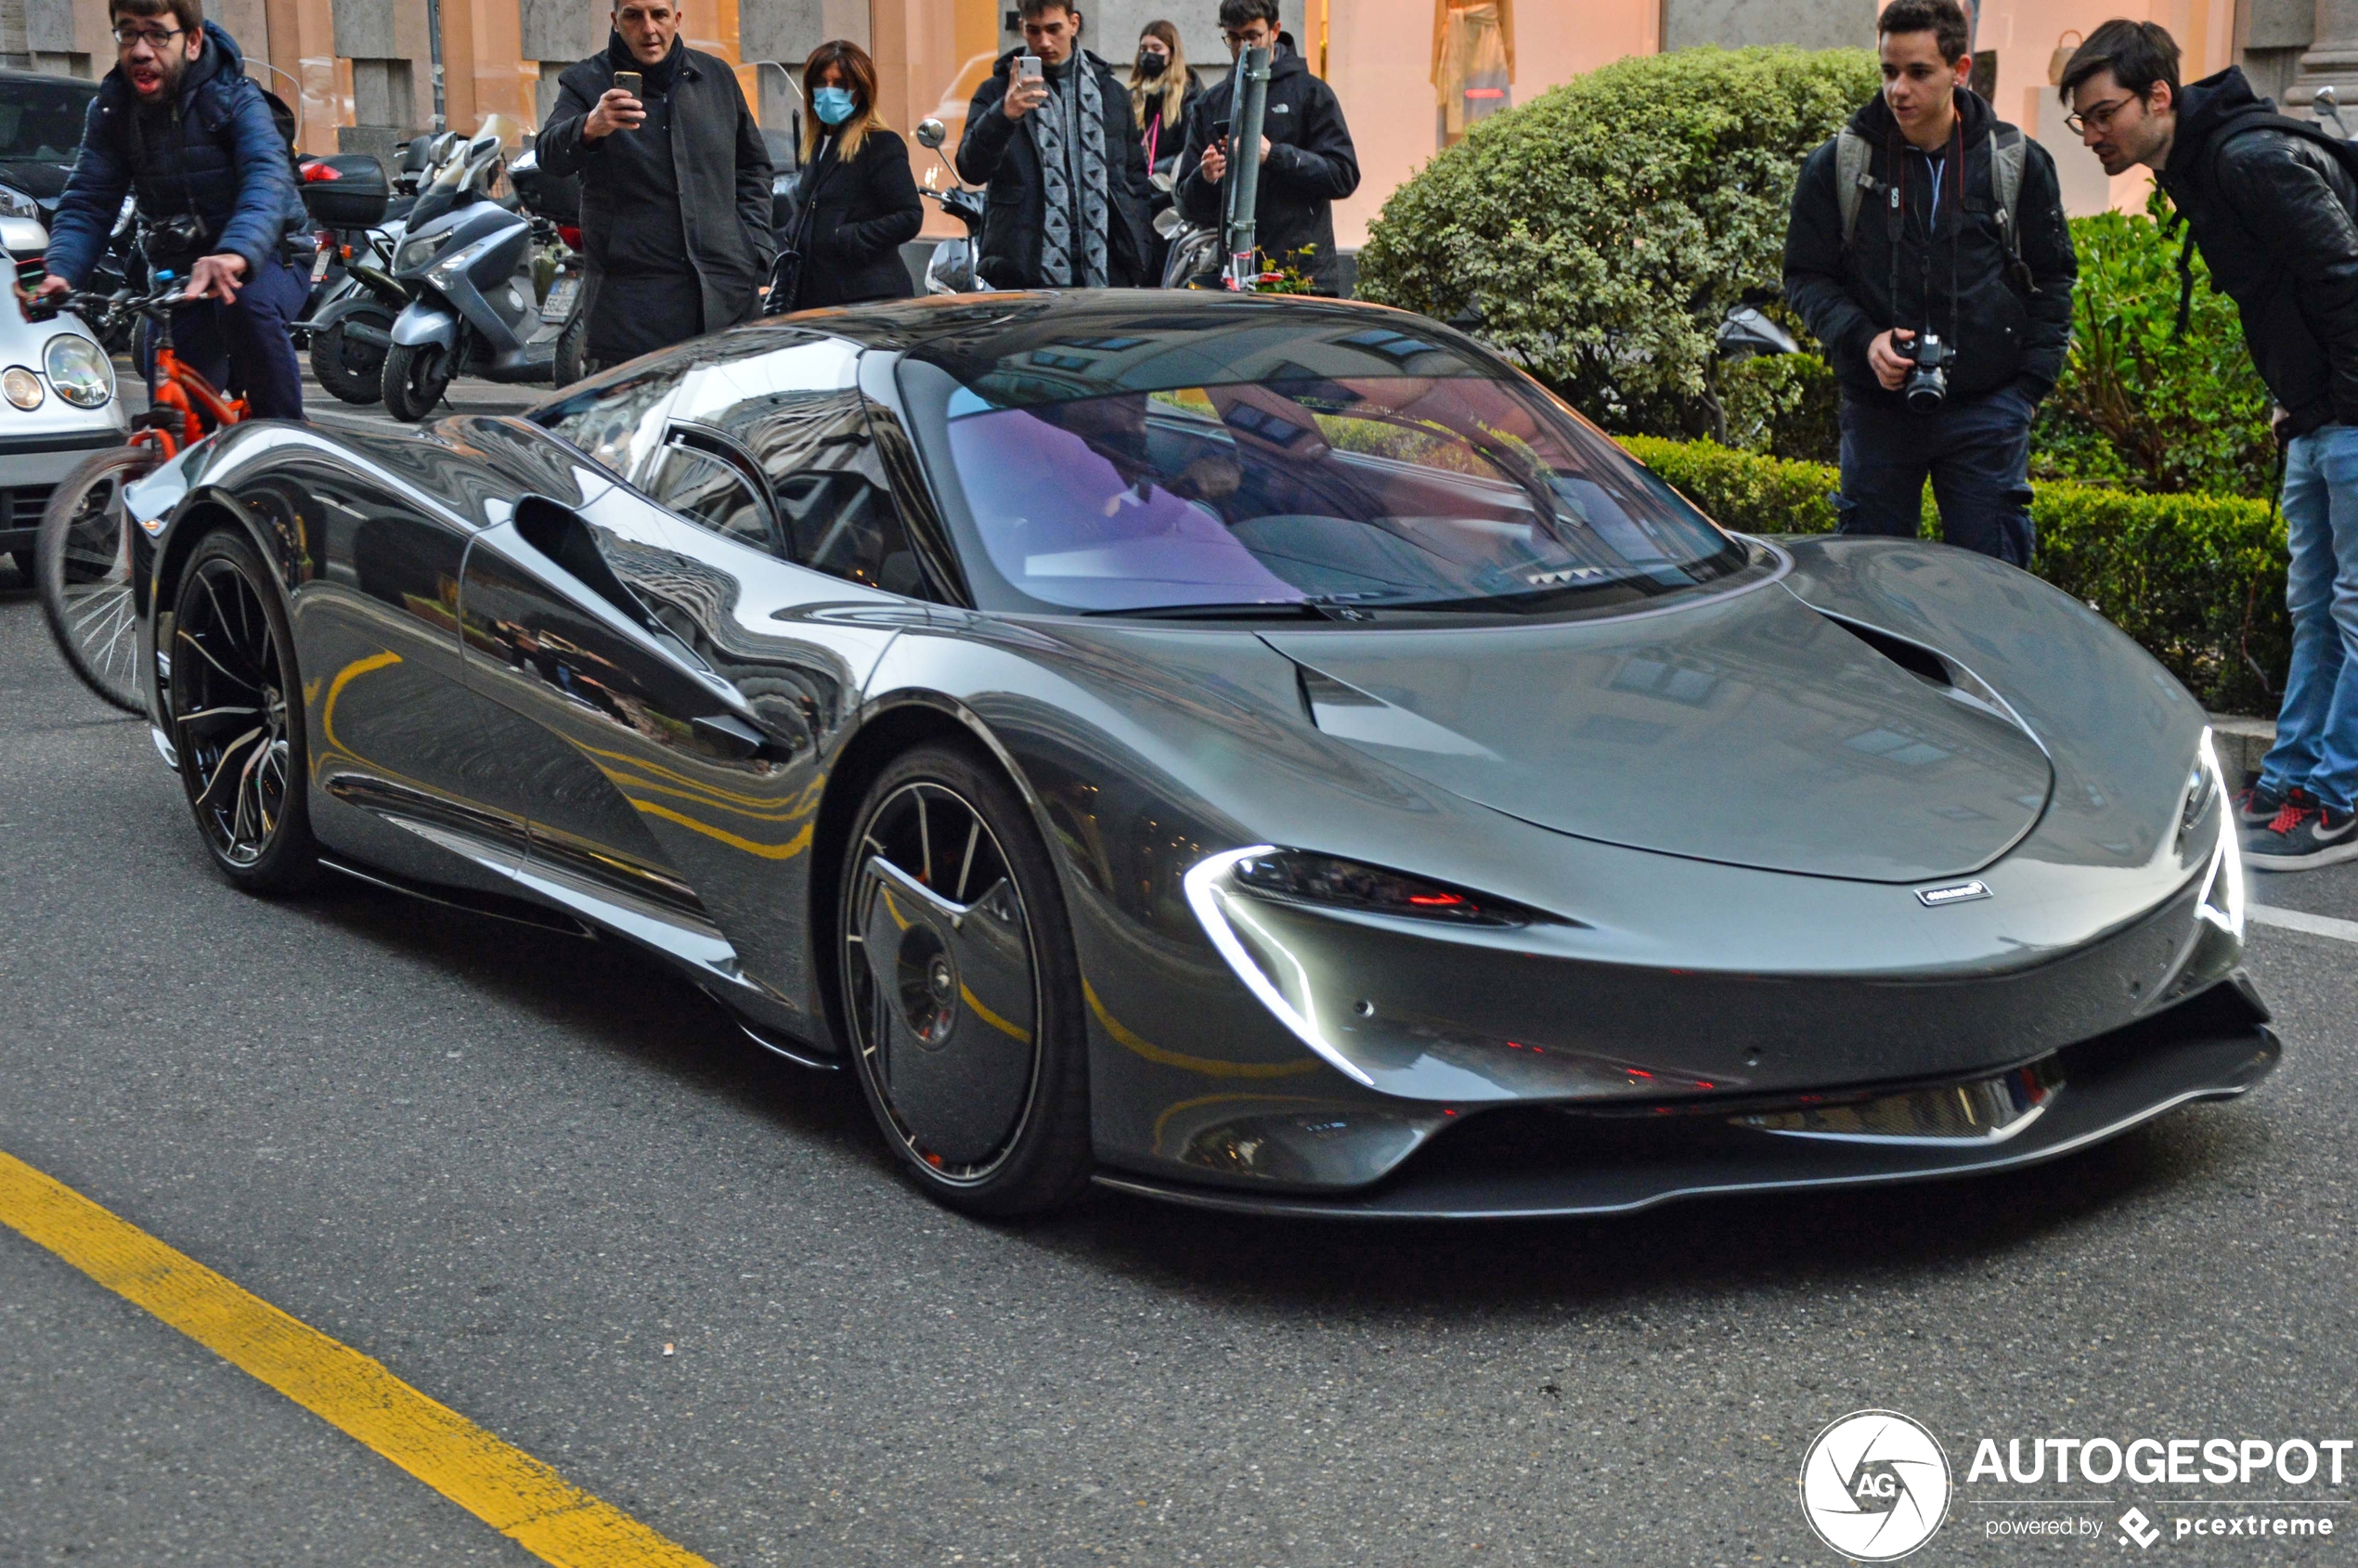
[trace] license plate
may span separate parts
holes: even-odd
[[[562,322],[568,317],[580,290],[581,279],[578,274],[561,275],[554,282],[541,308],[541,319],[545,322]]]
[[[324,279],[333,258],[332,253],[323,246],[317,253],[309,279],[314,285]]]

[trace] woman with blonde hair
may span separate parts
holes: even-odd
[[[792,250],[800,266],[780,269],[781,285],[791,272],[792,300],[771,303],[768,314],[913,295],[914,287],[900,258],[900,246],[918,236],[924,214],[904,140],[876,116],[877,81],[874,61],[859,45],[841,40],[823,44],[809,56],[802,73],[806,110],[802,141],[803,170],[790,226],[778,236],[782,252]]]
[[[1129,89],[1136,123],[1157,188],[1150,194],[1149,219],[1173,204],[1174,198],[1168,187],[1184,147],[1189,113],[1205,90],[1192,67],[1186,64],[1177,28],[1166,19],[1149,21],[1140,34],[1137,55],[1129,74]],[[1147,276],[1150,284],[1161,279],[1171,242],[1149,226],[1147,239],[1150,253]]]

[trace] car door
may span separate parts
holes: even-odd
[[[840,397],[852,372],[856,346],[815,356],[779,352],[692,370],[677,397],[643,417],[630,469],[635,481],[572,509],[520,501],[514,521],[482,536],[466,562],[463,592],[470,680],[540,729],[531,761],[530,856],[537,870],[714,928],[728,942],[733,974],[769,993],[810,1034],[809,863],[823,763],[884,648],[923,604],[799,565],[769,476],[737,435],[747,402],[821,391]]]

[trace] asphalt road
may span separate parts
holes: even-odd
[[[2188,1109],[2097,1151],[2022,1174],[1862,1195],[1691,1204],[1618,1223],[1353,1229],[1204,1216],[1104,1196],[1056,1222],[994,1228],[945,1214],[896,1179],[849,1083],[764,1057],[696,995],[628,953],[343,887],[276,904],[233,893],[214,875],[144,732],[81,693],[47,645],[34,604],[0,567],[0,1147],[349,1345],[718,1565],[1831,1563],[1796,1506],[1795,1473],[1816,1431],[1862,1406],[1907,1411],[1947,1445],[1963,1501],[1913,1563],[2142,1555],[2117,1541],[1991,1541],[1997,1488],[1963,1477],[1978,1436],[2358,1436],[2358,1296],[2352,1251],[2358,945],[2255,927],[2250,963],[2288,1043],[2284,1069],[2243,1102]],[[0,1563],[195,1564],[527,1562],[526,1554],[393,1466],[19,1237],[0,1228]],[[2295,1489],[2341,1523],[2336,1539],[2156,1547],[2180,1562],[2350,1562],[2358,1526],[2358,1465],[2342,1486]],[[2261,898],[2358,921],[2358,868],[2261,882]],[[2263,1478],[2253,1488],[2011,1487],[2005,1497],[2137,1499],[2287,1497]]]

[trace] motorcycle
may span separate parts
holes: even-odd
[[[585,260],[580,225],[580,184],[577,176],[549,175],[540,168],[535,151],[525,151],[511,163],[508,174],[522,209],[533,218],[536,247],[535,283],[539,295],[541,325],[558,327],[552,367],[555,384],[562,386],[581,379],[585,371],[584,354],[587,335]]]
[[[381,400],[383,364],[393,325],[410,300],[410,290],[391,276],[391,260],[406,228],[395,208],[408,209],[409,201],[393,198],[382,166],[372,155],[362,154],[304,160],[303,196],[307,212],[320,227],[309,275],[311,288],[304,315],[290,325],[297,346],[307,346],[313,372],[324,389],[344,402],[366,406]]]
[[[524,269],[535,239],[536,222],[494,193],[506,168],[501,137],[486,128],[447,158],[423,185],[394,258],[393,277],[414,293],[393,325],[382,370],[383,404],[396,419],[416,422],[428,417],[459,374],[469,374],[501,382],[546,382],[551,379],[556,343],[541,334],[541,311]]]

